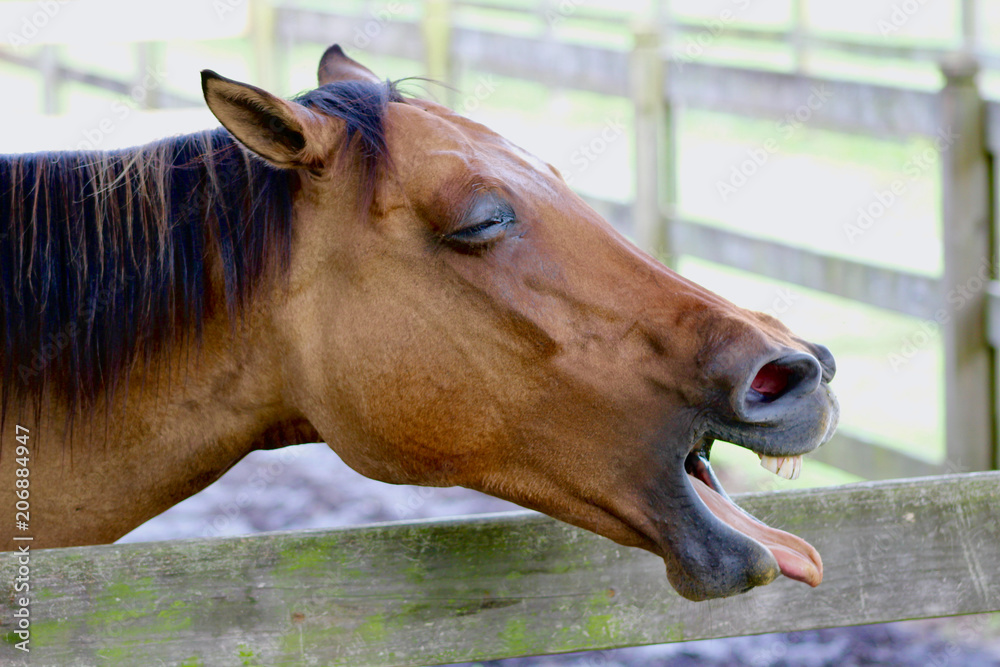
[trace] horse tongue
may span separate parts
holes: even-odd
[[[755,519],[697,478],[689,475],[694,488],[702,500],[716,517],[734,529],[762,544],[770,551],[776,560],[783,575],[792,579],[806,583],[814,587],[822,582],[822,560],[817,550],[804,540],[787,532],[770,527]]]

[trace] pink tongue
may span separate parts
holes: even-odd
[[[790,373],[790,369],[770,363],[762,367],[751,384],[751,388],[766,396],[774,396],[782,393],[787,386]]]
[[[716,517],[731,527],[767,547],[776,560],[784,576],[806,583],[814,587],[822,582],[822,560],[817,550],[808,543],[795,535],[767,526],[751,517],[697,478],[689,475],[695,490]]]

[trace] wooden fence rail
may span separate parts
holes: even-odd
[[[769,523],[798,533],[818,547],[825,561],[825,581],[815,590],[787,579],[730,599],[693,603],[677,597],[667,583],[662,560],[540,515],[521,512],[459,519],[390,524],[335,530],[276,533],[239,538],[188,540],[37,551],[30,554],[30,664],[35,665],[424,665],[995,611],[1000,610],[1000,471],[740,496],[737,502]],[[15,656],[18,554],[0,554],[0,615],[6,635],[0,653]]]

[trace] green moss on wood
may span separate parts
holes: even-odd
[[[318,570],[324,570],[329,566],[331,559],[336,558],[336,553],[316,545],[305,546],[301,545],[295,545],[282,551],[279,563],[275,569],[275,574],[281,574],[285,575],[292,574],[314,573]]]
[[[598,614],[587,617],[585,632],[590,639],[596,643],[603,644],[613,643],[617,627],[617,624],[613,615],[609,614]]]
[[[358,627],[356,631],[359,637],[365,642],[371,644],[384,642],[388,635],[385,624],[384,614],[378,613],[371,616],[367,619]]]
[[[236,648],[238,649],[237,656],[240,662],[243,667],[263,667],[263,664],[260,659],[255,653],[252,648],[245,644],[241,644]]]
[[[58,620],[45,620],[36,618],[32,620],[31,631],[31,642],[33,647],[40,649],[52,646],[63,646],[72,641],[75,628],[73,623],[69,623]]]
[[[783,580],[739,598],[695,604],[676,597],[665,581],[662,561],[642,551],[625,549],[566,525],[538,517],[498,517],[325,532],[142,545],[116,545],[40,552],[33,558],[33,581],[40,593],[32,607],[32,655],[43,664],[252,664],[435,664],[646,643],[841,625],[857,620],[885,621],[936,613],[992,612],[1000,596],[994,572],[1000,567],[1000,524],[995,519],[1000,472],[977,475],[748,496],[738,501],[776,526],[792,526],[821,551],[830,576],[817,590]],[[856,608],[858,588],[872,590],[864,610]],[[13,560],[0,557],[0,576],[12,572]],[[13,602],[0,598],[0,613],[9,618]],[[886,532],[885,526],[898,526],[903,516],[905,529]]]
[[[506,623],[504,629],[500,632],[499,637],[501,641],[506,655],[515,656],[523,655],[531,649],[531,643],[528,638],[527,627],[527,620],[523,618],[509,618]]]

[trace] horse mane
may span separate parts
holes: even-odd
[[[46,393],[53,392],[67,403],[69,416],[93,406],[100,396],[110,397],[135,365],[152,361],[190,340],[200,341],[204,322],[215,308],[225,306],[233,323],[266,277],[286,270],[290,261],[295,180],[291,171],[280,171],[242,149],[224,127],[117,151],[56,152],[0,156],[0,368],[0,426],[5,422],[8,410],[32,402],[37,412]],[[346,121],[346,142],[360,155],[360,204],[371,204],[380,165],[387,159],[383,120],[388,101],[399,101],[393,84],[347,81],[325,85],[295,99],[306,107]],[[221,272],[224,304],[210,293],[208,272],[218,265]]]

